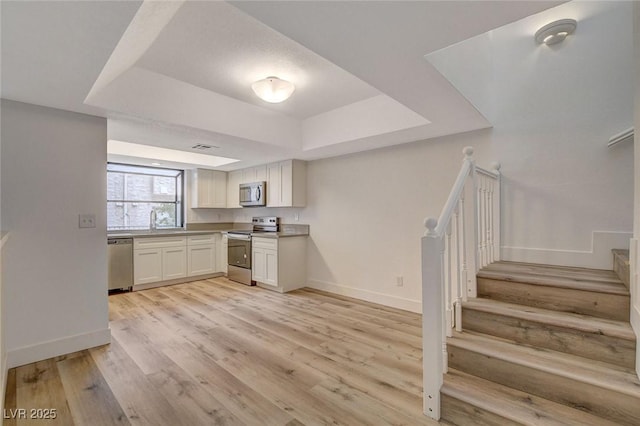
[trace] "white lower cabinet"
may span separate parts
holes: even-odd
[[[187,254],[186,247],[171,247],[171,248],[162,248],[162,280],[169,280],[187,277]]]
[[[258,285],[281,292],[285,292],[306,286],[306,254],[307,236],[298,236],[297,237],[275,238],[267,238],[253,237],[252,242],[252,278]]]
[[[220,272],[217,247],[219,247],[220,233],[204,234],[185,237],[147,237],[134,239],[134,286],[183,279],[188,282],[187,277],[194,277],[211,275]]]
[[[221,247],[219,251],[218,257],[219,261],[218,266],[218,270],[223,273],[227,274],[228,270],[228,238],[226,234],[221,236]]]
[[[252,250],[252,279],[257,282],[275,287],[278,287],[278,254],[277,249],[254,248]]]
[[[162,281],[162,248],[153,248],[151,249],[146,249],[134,250],[134,285]]]
[[[134,250],[134,285],[168,280],[185,277],[187,272],[186,263],[186,247],[171,247],[169,248],[155,248]]]
[[[217,241],[220,234],[209,234],[189,237],[187,242],[188,260],[188,276],[194,276],[211,274],[219,272],[217,257]]]
[[[194,247],[188,247],[188,257],[189,261],[188,266],[188,276],[193,276],[209,274],[216,272],[215,265],[216,265],[215,258],[215,246],[196,246]]]

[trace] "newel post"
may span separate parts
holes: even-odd
[[[442,265],[443,239],[436,234],[437,219],[427,218],[424,223],[427,230],[422,239],[422,327],[423,339],[423,384],[424,394],[423,410],[426,415],[436,420],[440,420],[440,389],[443,383],[444,365],[446,361],[443,357],[443,317],[444,313],[442,279]]]

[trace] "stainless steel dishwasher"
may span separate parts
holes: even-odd
[[[108,290],[121,289],[126,289],[131,290],[133,283],[133,238],[108,238]]]

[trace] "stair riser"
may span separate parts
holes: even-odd
[[[555,375],[532,367],[517,364],[469,350],[449,345],[448,350],[450,367],[482,378],[579,409],[617,422],[624,425],[640,425],[640,407],[637,399],[598,386]]]
[[[550,325],[477,310],[463,308],[463,329],[473,331],[511,340],[519,343],[541,347],[580,356],[629,368],[635,368],[635,342],[619,338],[602,335],[598,333],[590,333],[564,327]]]
[[[628,262],[628,252],[624,253],[624,254],[614,250],[613,263],[613,269],[616,274],[627,288],[628,290],[630,287],[630,266]]]
[[[442,419],[457,425],[492,426],[518,426],[519,424],[492,413],[481,409],[473,405],[453,397],[447,395],[441,394],[441,409]]]
[[[565,312],[576,313],[598,317],[623,321],[629,321],[629,296],[594,292],[563,288],[534,285],[509,281],[497,280],[479,277],[477,281],[477,290],[478,296],[511,303]]]

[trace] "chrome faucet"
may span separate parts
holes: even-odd
[[[157,220],[157,215],[155,209],[151,209],[150,216],[150,226],[149,226],[151,231],[155,231],[157,228],[156,222]]]

